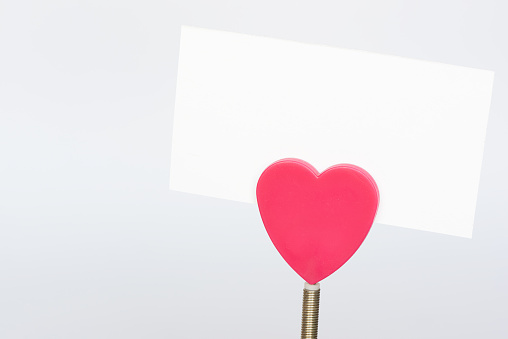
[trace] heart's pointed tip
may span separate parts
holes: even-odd
[[[310,291],[319,291],[320,289],[320,283],[318,282],[314,284],[310,284],[307,282],[305,282],[304,285],[304,289]]]
[[[306,282],[311,285],[313,285],[317,284],[321,282],[329,276],[315,275],[317,276],[303,278],[305,282]]]
[[[317,272],[311,273],[312,272],[307,272],[307,274],[302,275],[295,270],[296,273],[307,283],[311,285],[314,285],[319,283],[328,277],[331,274],[326,275]]]
[[[320,282],[320,280],[310,279],[307,280],[303,279],[310,285],[314,285]]]

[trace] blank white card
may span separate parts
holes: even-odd
[[[376,222],[385,224],[466,237],[472,236],[474,218],[494,73],[489,71],[366,52],[183,26],[181,36],[170,173],[170,188],[174,190],[255,204],[255,189],[258,177],[267,166],[278,159],[291,157],[303,159],[321,171],[334,164],[347,163],[358,165],[368,171],[377,182],[380,193],[380,204]]]

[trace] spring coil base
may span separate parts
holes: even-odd
[[[310,290],[304,289],[303,299],[302,316],[301,339],[317,339],[318,325],[319,307],[320,293],[320,289],[314,290]]]

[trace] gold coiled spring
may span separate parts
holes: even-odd
[[[301,335],[301,339],[317,339],[318,325],[319,308],[320,292],[319,284],[314,285],[307,285],[306,283],[306,287],[311,287],[311,289],[304,288],[303,298],[302,317]],[[317,289],[315,286],[317,285]]]

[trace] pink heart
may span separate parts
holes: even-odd
[[[304,161],[297,159],[283,159],[272,164],[262,173],[258,181],[256,190],[258,207],[264,224],[269,236],[276,248],[288,264],[309,284],[314,284],[329,276],[347,262],[363,242],[370,229],[375,217],[379,201],[379,193],[374,179],[364,170],[354,165],[344,164],[332,166],[320,174],[314,167]]]

